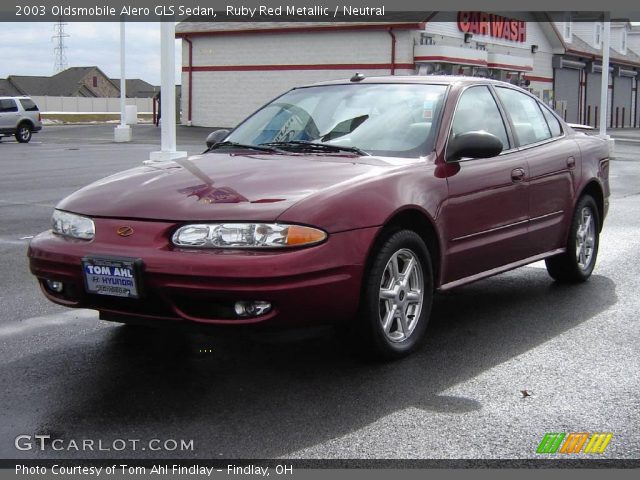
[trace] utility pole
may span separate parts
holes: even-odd
[[[131,141],[131,128],[126,122],[126,84],[125,61],[125,19],[122,15],[120,23],[120,103],[120,125],[116,126],[114,132],[114,138],[115,142],[126,142]]]
[[[167,161],[181,159],[187,157],[187,152],[176,150],[175,84],[175,23],[173,18],[169,16],[169,20],[161,21],[161,106],[162,110],[161,119],[161,150],[152,152],[151,151],[149,160],[144,161],[145,164],[161,161]]]
[[[54,35],[52,36],[52,40],[55,44],[54,49],[54,73],[59,73],[67,68],[66,50],[65,39],[71,35],[66,34],[65,29],[67,23],[63,22],[62,16],[60,16],[58,21],[54,25]]]
[[[603,35],[602,49],[603,47],[602,58],[601,87],[600,104],[600,121],[599,136],[608,141],[610,153],[609,154],[610,158],[614,158],[615,152],[615,140],[607,134],[607,125],[609,78],[610,52],[610,12],[604,12]]]

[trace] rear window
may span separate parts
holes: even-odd
[[[33,100],[26,98],[28,99],[19,99],[20,102],[22,106],[25,111],[39,111],[38,107]]]

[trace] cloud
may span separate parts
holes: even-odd
[[[0,79],[10,75],[53,75],[55,60],[54,53],[55,44],[53,40],[54,30],[54,23],[22,23],[3,23],[0,32],[0,45],[2,45],[2,62],[0,62]],[[120,37],[119,22],[70,22],[64,28],[69,37],[65,38],[67,66],[99,66],[109,77],[118,78],[120,74]],[[126,24],[126,78],[140,78],[156,85],[160,84],[160,23],[131,22]],[[176,40],[176,82],[180,84],[181,47],[180,40]]]

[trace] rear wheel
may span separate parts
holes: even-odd
[[[359,324],[360,330],[359,338],[364,339],[369,351],[376,356],[386,358],[398,358],[408,354],[415,350],[425,332],[431,309],[433,294],[433,276],[430,254],[424,242],[414,231],[402,230],[389,235],[381,243],[379,248],[374,252],[367,278],[365,277]]]
[[[27,143],[31,140],[32,134],[31,128],[29,124],[25,123],[21,123],[18,127],[17,132],[16,130],[15,136],[16,140],[20,143]]]
[[[595,266],[599,244],[600,219],[595,201],[591,196],[585,195],[579,200],[574,212],[565,253],[550,258],[545,261],[549,275],[557,281],[572,283],[586,281],[590,276]]]

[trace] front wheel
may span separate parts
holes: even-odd
[[[31,129],[27,123],[23,123],[19,125],[18,129],[15,134],[16,140],[20,143],[27,143],[31,140],[32,134]]]
[[[430,314],[433,296],[433,274],[430,254],[424,242],[418,234],[409,230],[401,230],[389,235],[374,253],[364,284],[362,296],[359,327],[361,333],[358,337],[364,340],[369,351],[376,356],[389,359],[402,357],[414,351],[424,335]]]
[[[573,283],[586,281],[590,276],[595,266],[598,251],[600,223],[598,211],[595,201],[591,196],[585,195],[578,202],[572,220],[565,253],[546,259],[545,263],[550,276],[560,282]]]

